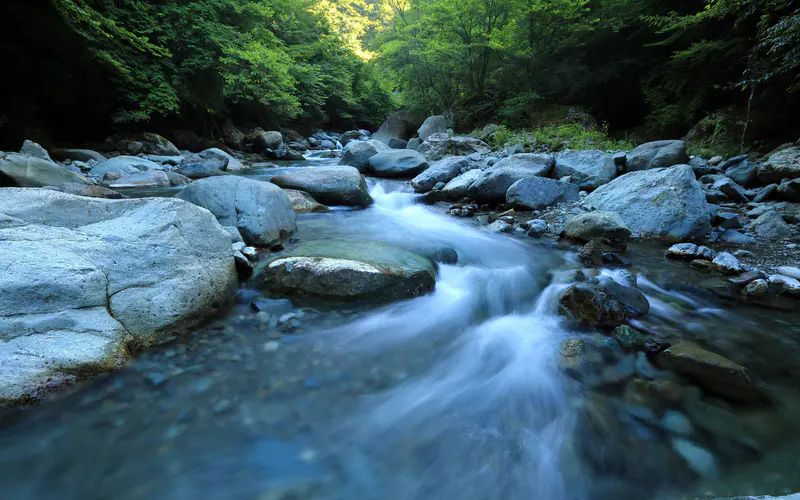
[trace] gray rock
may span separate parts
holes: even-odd
[[[671,246],[666,252],[665,257],[689,261],[699,259],[708,260],[712,260],[716,257],[716,253],[711,249],[704,246],[700,246],[690,243],[682,243]]]
[[[506,194],[506,203],[514,208],[524,210],[538,210],[559,202],[573,202],[579,200],[579,189],[577,185],[540,177],[523,178],[511,185]]]
[[[222,136],[222,139],[226,146],[233,149],[241,149],[246,135],[240,130],[229,120],[223,124],[221,132]]]
[[[744,234],[739,231],[731,229],[732,230],[727,230],[722,233],[722,239],[728,242],[740,245],[751,245],[756,244],[756,240],[752,237],[748,235]]]
[[[715,477],[718,472],[715,460],[713,456],[708,450],[704,449],[685,439],[673,439],[672,446],[676,453],[681,456],[692,470],[700,476],[706,478]]]
[[[545,234],[547,230],[547,225],[546,221],[540,219],[537,219],[529,221],[529,228],[527,234],[529,237],[538,238]]]
[[[166,174],[169,181],[171,187],[181,186],[186,185],[192,182],[192,179],[176,172],[168,171],[167,170]]]
[[[130,175],[136,174],[143,171],[154,170],[164,170],[163,166],[155,162],[142,158],[131,156],[119,156],[108,160],[93,168],[89,173],[92,177],[103,179],[107,173],[113,173],[119,176]]]
[[[326,150],[333,150],[337,149],[336,145],[333,141],[329,140],[321,140],[319,144],[319,148]]]
[[[744,154],[729,159],[724,161],[719,164],[719,168],[723,171],[738,165],[745,161],[749,156],[748,154]]]
[[[467,156],[477,152],[483,154],[491,152],[491,148],[481,140],[474,137],[464,136],[455,136],[451,137],[446,134],[432,134],[416,149],[427,158],[429,162],[434,162],[440,160],[448,155]]]
[[[688,437],[692,435],[693,429],[691,422],[685,414],[673,410],[665,412],[665,413],[662,419],[663,427],[670,435],[682,437]]]
[[[220,169],[230,172],[239,171],[246,169],[245,165],[240,161],[228,153],[218,148],[212,148],[203,151],[198,154],[201,158],[209,160],[216,160],[224,163],[225,167]]]
[[[0,302],[0,401],[13,402],[36,397],[75,375],[86,375],[116,370],[128,359],[130,350],[165,341],[194,328],[200,322],[223,312],[234,300],[238,284],[230,245],[230,238],[210,213],[180,200],[165,198],[126,200],[107,200],[74,196],[49,190],[5,189],[0,200],[0,212],[17,220],[17,226],[0,229],[0,259],[6,271],[0,277],[0,288],[4,298]]]
[[[637,318],[645,316],[649,314],[650,308],[649,302],[644,294],[636,287],[623,285],[608,276],[601,276],[598,280],[599,285],[605,290],[612,294],[623,306],[627,313],[627,318]]]
[[[456,201],[467,196],[470,187],[481,175],[482,171],[476,169],[465,172],[449,182],[445,185],[441,192],[443,196],[446,200]]]
[[[178,173],[191,179],[199,179],[216,176],[222,176],[227,175],[227,173],[219,169],[212,163],[194,163],[190,164],[184,165],[178,169]]]
[[[401,110],[388,117],[386,121],[381,126],[373,135],[373,139],[377,140],[387,145],[389,140],[393,138],[407,140],[412,136],[419,126],[419,122],[412,112],[405,110]]]
[[[245,244],[237,227],[233,226],[223,226],[223,228],[230,234],[231,240],[232,245],[239,244],[244,248]]]
[[[48,153],[46,149],[37,143],[29,140],[25,140],[20,150],[20,154],[29,156],[52,162],[53,161]]]
[[[794,297],[800,297],[800,280],[780,274],[768,276],[767,281],[770,293],[774,293],[780,295],[786,295]]]
[[[107,158],[101,154],[95,151],[86,149],[56,149],[51,152],[51,156],[58,161],[66,161],[68,160],[73,161],[90,162],[90,161],[105,162]]]
[[[614,328],[624,323],[627,318],[627,312],[624,306],[616,297],[603,287],[589,283],[579,283],[568,288],[559,300],[559,313],[571,320],[580,323],[585,323],[594,327]]]
[[[30,156],[14,153],[0,153],[0,186],[7,185],[18,187],[32,187],[57,186],[67,183],[92,184],[83,175],[61,167],[53,162]]]
[[[777,189],[777,193],[780,199],[792,202],[800,202],[800,178],[782,183]]]
[[[742,227],[738,214],[731,212],[719,212],[712,217],[712,224],[717,227],[724,229],[738,229]]]
[[[163,156],[180,156],[180,152],[174,144],[162,136],[154,133],[143,133],[136,137],[136,140],[142,143],[143,146],[142,153]]]
[[[721,272],[725,274],[740,274],[743,270],[742,266],[738,259],[728,252],[720,252],[713,260],[712,262],[717,268]]]
[[[185,188],[177,197],[204,208],[214,214],[222,225],[237,227],[246,243],[257,246],[272,246],[296,231],[296,217],[288,197],[281,189],[272,184],[234,176],[208,178],[194,182]]]
[[[330,211],[328,207],[318,202],[309,194],[302,191],[291,189],[284,189],[284,191],[288,196],[292,206],[292,208],[297,214],[312,213],[322,213]]]
[[[750,229],[758,236],[764,239],[773,240],[787,238],[791,237],[793,233],[791,227],[787,224],[779,213],[773,210],[769,210],[752,222]]]
[[[388,151],[380,152],[369,159],[369,165],[368,170],[376,176],[390,178],[412,178],[426,170],[429,166],[429,164],[423,155],[415,151],[404,149]]]
[[[281,133],[277,131],[265,131],[259,127],[250,131],[243,139],[243,145],[250,151],[254,153],[260,154],[268,150],[277,150],[283,145],[283,137]]]
[[[738,184],[747,187],[752,187],[759,184],[758,173],[758,166],[753,164],[748,161],[743,161],[737,165],[727,169],[724,173]]]
[[[800,146],[796,146],[785,149],[774,154],[763,164],[758,168],[758,177],[763,184],[779,183],[786,178],[792,179],[800,177]]]
[[[783,266],[776,269],[779,274],[798,280],[800,280],[800,268],[797,267]]]
[[[342,136],[341,142],[343,146],[347,146],[351,142],[362,140],[367,140],[368,136],[364,134],[359,130],[352,130],[344,133]]]
[[[456,156],[443,159],[435,163],[411,180],[410,183],[414,190],[419,193],[429,192],[437,184],[441,182],[447,183],[457,177],[463,169],[467,169],[470,165],[469,160],[465,157],[460,157]]]
[[[416,151],[422,143],[422,140],[418,138],[413,138],[407,142],[407,149],[414,150]]]
[[[667,140],[652,142],[640,145],[627,155],[626,168],[626,172],[672,167],[672,166],[682,164],[687,164],[689,159],[684,142],[679,140]]]
[[[295,296],[320,298],[338,302],[402,300],[422,295],[432,290],[435,285],[435,267],[431,261],[407,250],[389,244],[366,241],[331,240],[324,243],[306,244],[263,265],[257,272],[256,282],[274,291]]]
[[[122,199],[126,197],[119,192],[97,185],[74,183],[66,183],[56,187],[51,188],[53,189],[68,194],[93,198],[118,199]]]
[[[468,191],[468,197],[482,203],[500,203],[505,202],[508,189],[519,180],[532,177],[545,177],[549,175],[555,162],[552,156],[544,154],[537,154],[524,153],[511,156],[500,161],[485,170],[481,171],[480,175],[471,185]]]
[[[141,188],[151,188],[170,187],[170,182],[169,178],[164,171],[157,170],[153,170],[124,176],[110,183],[109,186],[112,189]]]
[[[407,141],[395,138],[391,138],[393,139],[390,139],[388,144],[389,148],[394,149],[407,149],[408,143]]]
[[[588,190],[593,190],[600,186],[609,182],[617,175],[617,169],[613,157],[603,151],[591,150],[581,151],[565,150],[556,155],[554,168],[551,176],[556,179],[567,176],[571,177],[573,182]]]
[[[725,159],[721,156],[713,156],[708,162],[709,165],[713,167],[720,165],[724,160]]]
[[[501,220],[497,220],[490,224],[487,229],[491,232],[496,233],[506,233],[511,231],[512,225],[505,221]]]
[[[743,293],[748,297],[757,298],[761,298],[766,296],[769,291],[769,284],[766,279],[756,279],[751,282],[745,286]]]
[[[666,169],[656,169],[626,174],[599,188],[584,199],[584,205],[599,210],[617,212],[631,231],[645,237],[656,237],[671,240],[683,240],[707,235],[711,229],[711,214],[702,189],[689,165]]]
[[[743,203],[750,201],[744,188],[729,178],[725,178],[715,182],[710,189],[722,191],[732,202]]]
[[[418,135],[421,140],[424,141],[433,134],[443,134],[447,132],[448,128],[447,119],[441,115],[437,115],[435,116],[431,116],[426,119],[418,130]]]
[[[329,206],[346,205],[364,207],[371,205],[374,201],[369,194],[365,180],[356,168],[347,166],[336,166],[332,167],[317,167],[283,174],[273,178],[271,182],[283,188],[295,189],[307,192],[317,201]]]
[[[345,148],[343,157],[340,161],[340,165],[348,165],[356,168],[361,172],[367,172],[370,158],[383,151],[388,151],[390,148],[383,143],[375,140],[368,140],[366,141],[352,142]]]
[[[596,211],[582,214],[574,217],[568,221],[565,230],[564,236],[570,239],[585,242],[600,238],[606,238],[612,242],[621,243],[627,242],[631,232],[623,220],[617,213],[611,212]]]

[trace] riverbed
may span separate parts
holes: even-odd
[[[578,265],[574,248],[558,242],[490,232],[473,220],[447,216],[446,206],[426,205],[403,181],[369,180],[375,205],[365,210],[340,209],[298,217],[298,232],[284,245],[287,252],[300,243],[332,240],[389,242],[417,251],[455,249],[459,263],[439,263],[436,290],[427,296],[388,305],[333,306],[328,304],[275,302],[264,316],[250,305],[271,298],[244,282],[231,313],[175,342],[145,351],[120,372],[91,379],[33,408],[0,412],[0,483],[5,499],[241,499],[245,500],[333,499],[553,499],[672,499],[753,494],[783,494],[800,491],[800,374],[800,312],[778,312],[725,303],[696,287],[700,272],[663,258],[664,247],[632,245],[626,255],[634,264],[628,269],[650,301],[651,313],[633,325],[656,338],[691,340],[751,369],[769,388],[774,403],[760,407],[735,406],[704,394],[690,382],[646,364],[591,330],[576,330],[557,315],[557,298]],[[666,384],[680,393],[669,409],[690,423],[680,439],[664,430],[663,415],[633,403],[628,387],[633,378]],[[598,347],[611,374],[600,380],[574,380],[558,366],[560,343],[576,336]],[[264,181],[285,171],[334,164],[336,159],[316,159],[247,171],[243,175]],[[137,196],[165,196],[175,192],[160,190],[128,193]],[[621,270],[610,270],[610,276],[625,280]]]

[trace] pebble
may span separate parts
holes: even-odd
[[[266,342],[263,347],[263,348],[265,352],[273,352],[277,351],[280,347],[280,343],[276,341],[272,341]]]
[[[681,437],[690,437],[693,431],[692,425],[688,417],[682,413],[677,411],[667,411],[664,415],[662,421],[664,429],[670,434]]]
[[[685,439],[674,439],[672,442],[672,447],[687,463],[692,470],[702,477],[707,478],[716,476],[717,470],[715,460],[713,456],[708,450],[704,449]]]

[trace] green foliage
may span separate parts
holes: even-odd
[[[607,126],[600,128],[586,128],[578,124],[565,124],[553,126],[544,126],[531,130],[512,130],[504,126],[499,127],[490,137],[489,142],[493,147],[502,148],[519,145],[527,151],[536,151],[555,152],[567,149],[580,150],[598,149],[603,150],[628,150],[633,149],[633,144],[626,140],[615,140],[610,137]]]
[[[53,0],[54,7],[74,32],[85,39],[89,54],[110,70],[119,94],[120,105],[113,119],[121,123],[144,121],[156,116],[182,115],[200,117],[226,116],[232,108],[245,109],[246,118],[276,126],[295,119],[319,123],[335,120],[354,124],[379,122],[393,107],[385,84],[355,52],[352,41],[365,33],[352,25],[344,34],[331,22],[342,19],[330,13],[341,3],[329,0],[166,0],[158,2],[103,0]],[[341,2],[344,14],[354,6],[349,2]]]

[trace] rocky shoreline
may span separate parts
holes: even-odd
[[[731,440],[701,422],[729,404],[758,409],[774,404],[775,398],[748,368],[694,342],[640,327],[652,308],[630,267],[626,248],[643,242],[663,246],[664,256],[708,275],[696,285],[727,301],[782,311],[800,310],[800,145],[788,145],[762,159],[746,155],[730,159],[690,157],[682,140],[650,142],[629,151],[526,151],[514,145],[495,151],[486,142],[494,129],[487,127],[481,137],[455,135],[444,116],[432,116],[417,129],[394,114],[374,135],[360,129],[340,134],[318,132],[306,139],[297,133],[227,128],[221,142],[211,143],[183,133],[180,143],[196,146],[190,152],[155,134],[109,140],[103,153],[86,149],[47,150],[27,141],[19,153],[0,153],[0,247],[0,259],[8,269],[0,283],[0,404],[28,404],[91,375],[119,369],[139,348],[170,341],[229,309],[241,283],[248,281],[277,299],[339,303],[384,303],[422,296],[434,290],[439,265],[458,262],[457,252],[447,248],[421,249],[368,241],[332,240],[321,245],[294,241],[298,213],[324,213],[331,207],[366,208],[373,204],[365,176],[408,181],[422,201],[439,206],[455,217],[472,219],[492,233],[507,233],[536,242],[549,241],[575,253],[576,268],[552,276],[551,286],[559,287],[558,314],[586,335],[564,340],[558,356],[560,368],[589,392],[578,416],[589,432],[611,432],[601,439],[622,442],[620,450],[642,444],[597,422],[616,422],[616,401],[625,402],[624,418],[667,437],[672,449],[698,477],[713,477],[717,468],[707,448]],[[267,183],[236,174],[255,168],[272,168],[270,161],[300,161],[310,151],[340,159],[338,165],[277,172]],[[174,189],[174,198],[127,198],[125,193],[138,189]],[[272,314],[254,302],[253,310],[267,321],[296,322],[298,317]],[[757,453],[759,445],[741,438],[735,445]],[[614,458],[594,456],[584,451],[602,469]],[[695,428],[711,434],[713,439],[695,439]],[[724,405],[704,403],[703,393],[719,399]]]

